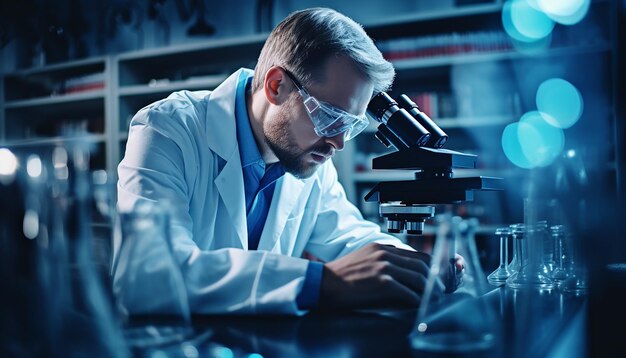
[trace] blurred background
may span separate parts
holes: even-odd
[[[598,313],[587,323],[593,328],[610,325],[602,319],[624,312],[619,303],[624,297],[624,276],[606,268],[615,263],[626,262],[623,221],[625,110],[624,34],[626,1],[614,0],[398,0],[376,1],[249,0],[231,1],[193,0],[111,0],[94,2],[85,0],[20,0],[0,3],[0,145],[20,158],[48,153],[54,147],[72,142],[79,131],[89,147],[89,168],[105,183],[115,183],[117,165],[124,154],[129,120],[140,108],[179,89],[213,89],[239,67],[253,67],[269,31],[292,11],[315,6],[331,7],[360,22],[398,72],[390,95],[407,94],[451,137],[445,148],[478,155],[478,168],[456,171],[457,176],[485,175],[504,178],[505,191],[477,193],[474,201],[437,209],[479,220],[476,240],[485,273],[498,267],[499,249],[494,235],[496,228],[524,221],[523,198],[530,196],[546,199],[559,198],[569,209],[570,224],[578,230],[596,286],[590,309]],[[382,224],[376,203],[366,203],[363,197],[378,181],[412,179],[413,172],[371,170],[372,159],[390,151],[374,139],[375,125],[352,141],[334,160],[348,197],[367,218]],[[95,257],[107,267],[110,230],[104,218],[93,219]],[[427,224],[424,237],[400,236],[416,246],[430,247],[436,227]],[[624,335],[625,327],[602,334],[603,340]],[[9,171],[12,162],[3,155],[0,164],[3,173]]]

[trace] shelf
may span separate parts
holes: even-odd
[[[45,145],[56,144],[62,144],[68,142],[72,142],[76,141],[83,140],[94,143],[105,142],[107,137],[103,134],[91,134],[86,136],[74,137],[60,137],[38,138],[34,138],[18,140],[13,140],[0,144],[4,147],[24,147]]]
[[[428,21],[449,19],[457,17],[462,17],[475,15],[494,14],[500,12],[502,8],[502,4],[498,3],[489,3],[491,4],[470,5],[457,8],[453,7],[446,9],[442,9],[430,11],[425,11],[388,17],[380,21],[376,21],[364,24],[366,30],[383,27],[396,26],[404,24]]]
[[[463,64],[512,60],[569,56],[584,54],[607,52],[611,50],[611,46],[608,44],[599,45],[561,48],[549,49],[540,53],[532,54],[521,53],[513,50],[511,51],[480,53],[465,53],[456,55],[398,60],[392,62],[397,71],[403,71],[424,68],[438,67]]]
[[[178,55],[185,52],[191,52],[237,46],[241,46],[263,44],[270,33],[263,33],[261,34],[257,34],[244,36],[210,40],[208,41],[204,40],[197,43],[177,45],[165,48],[151,49],[127,52],[118,56],[118,59],[122,62],[128,60],[140,59],[146,57],[156,57],[166,55]]]
[[[60,104],[98,99],[104,99],[105,90],[95,90],[93,91],[88,91],[81,93],[62,95],[49,97],[37,98],[25,100],[13,101],[5,102],[5,109],[23,108]]]
[[[148,94],[154,94],[168,92],[173,92],[177,90],[190,89],[212,89],[216,87],[226,79],[229,76],[225,74],[220,74],[216,75],[205,76],[195,79],[190,79],[182,81],[168,81],[161,84],[158,82],[154,85],[137,85],[120,87],[119,92],[119,96],[132,96]]]
[[[61,63],[48,65],[39,67],[35,67],[16,71],[10,74],[12,77],[37,75],[49,72],[56,72],[68,70],[72,71],[72,72],[81,67],[89,67],[95,65],[105,65],[105,57],[96,57],[92,58]]]

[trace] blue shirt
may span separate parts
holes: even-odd
[[[242,165],[244,184],[247,220],[248,246],[251,251],[257,249],[269,210],[274,192],[276,181],[285,174],[284,168],[279,162],[268,165],[264,162],[255,141],[247,111],[246,100],[246,92],[252,83],[252,71],[243,71],[238,81],[235,106],[235,113],[237,133],[237,137]],[[318,303],[323,268],[323,264],[315,262],[309,262],[303,287],[296,300],[299,308],[304,309],[316,307]]]

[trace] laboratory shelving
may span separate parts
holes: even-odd
[[[15,71],[4,75],[0,84],[0,145],[17,148],[21,151],[58,144],[68,140],[63,134],[66,127],[85,129],[89,139],[99,150],[95,167],[105,169],[114,179],[118,162],[123,157],[129,121],[140,108],[177,90],[212,90],[231,73],[241,67],[253,68],[267,35],[262,33],[229,38],[216,39],[164,48],[142,50]],[[507,47],[487,51],[482,50],[392,60],[398,74],[391,93],[429,93],[440,99],[447,96],[457,108],[441,115],[429,113],[450,136],[448,148],[478,155],[479,168],[458,175],[486,175],[512,177],[520,173],[504,158],[499,142],[503,128],[533,106],[532,96],[515,86],[506,94],[510,103],[496,111],[486,111],[479,106],[483,98],[475,96],[467,99],[473,106],[474,112],[464,110],[461,101],[464,95],[454,88],[455,76],[493,66],[503,71],[502,83],[521,84],[527,79],[519,67],[562,65],[566,72],[548,71],[538,77],[556,76],[577,79],[577,68],[568,65],[571,59],[583,57],[597,60],[599,65],[589,77],[597,76],[600,82],[594,88],[610,88],[612,63],[616,55],[616,39],[607,20],[605,24],[597,19],[611,18],[612,1],[593,1],[585,26],[560,27],[555,29],[553,45],[543,51],[532,53],[519,52]],[[437,38],[455,33],[462,37],[486,33],[490,36],[502,32],[501,20],[502,0],[438,10],[398,15],[364,23],[365,29],[382,49],[396,46],[399,39]],[[374,124],[364,134],[349,142],[334,160],[348,196],[359,208],[364,209],[363,193],[378,181],[410,179],[413,173],[401,171],[373,171],[368,166],[372,157],[385,153],[385,148],[373,140]],[[607,109],[592,112],[600,119],[614,122],[613,102],[607,103],[590,103],[592,110],[606,104]],[[588,33],[590,22],[595,33]]]

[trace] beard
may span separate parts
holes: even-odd
[[[292,115],[296,97],[292,95],[285,104],[281,108],[274,119],[270,124],[264,126],[265,141],[284,167],[285,171],[293,175],[298,178],[303,179],[311,177],[320,165],[307,160],[307,156],[312,152],[317,153],[329,153],[333,150],[330,145],[320,140],[320,144],[315,144],[307,149],[301,149],[296,143],[295,136],[290,130],[290,116]]]

